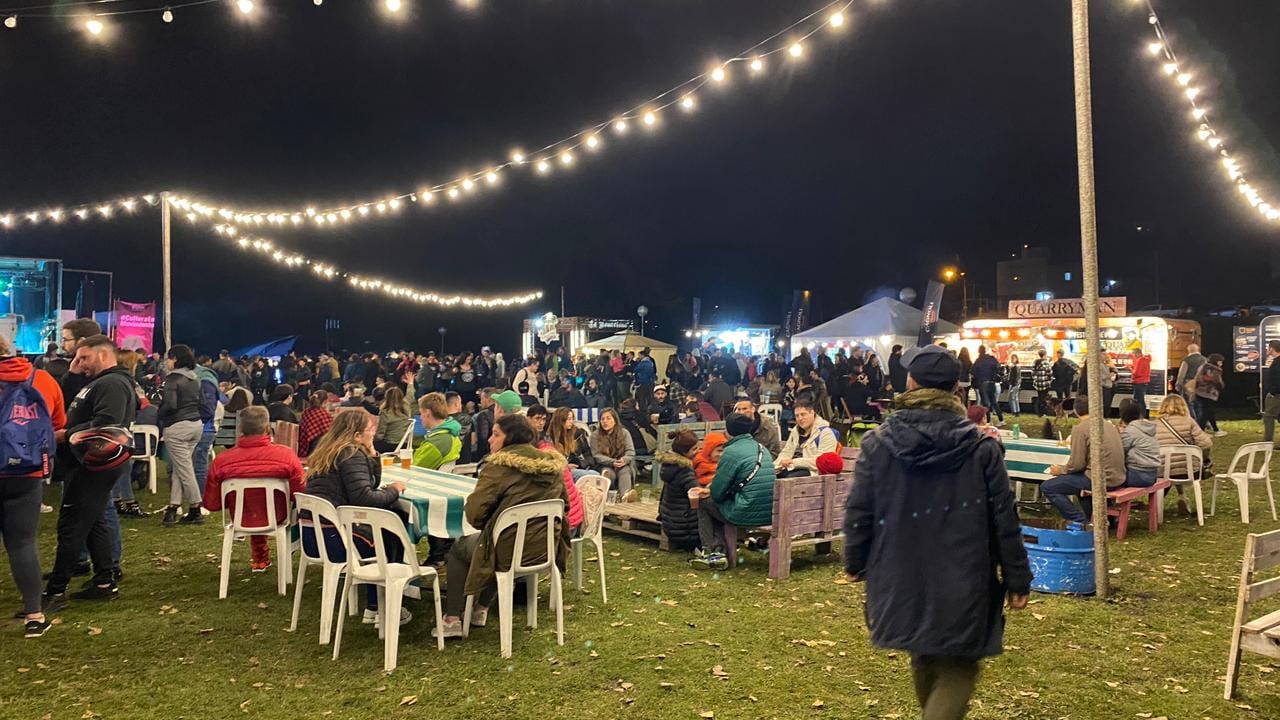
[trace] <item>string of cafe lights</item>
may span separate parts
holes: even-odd
[[[764,73],[769,63],[779,56],[794,64],[803,61],[808,51],[807,40],[825,29],[838,32],[850,23],[848,12],[854,0],[839,0],[829,3],[730,58],[714,62],[702,72],[614,116],[531,151],[513,150],[506,161],[481,165],[482,169],[464,174],[452,180],[339,206],[265,210],[240,208],[210,201],[191,194],[170,194],[171,205],[185,212],[196,214],[214,222],[249,227],[273,226],[280,229],[304,226],[326,228],[397,213],[411,205],[426,209],[440,202],[460,201],[483,189],[500,185],[503,177],[520,168],[543,178],[579,165],[585,157],[599,154],[609,138],[622,140],[635,128],[652,132],[660,127],[667,111],[676,108],[687,114],[697,109],[700,91],[706,86],[728,87],[735,69],[742,66],[749,77]],[[0,214],[0,229],[76,217],[81,220],[110,218],[113,210],[138,201],[129,199],[83,204],[69,208],[43,208]]]
[[[48,3],[0,10],[4,28],[14,30],[18,28],[20,19],[59,20],[69,20],[77,25],[93,39],[102,38],[111,28],[109,24],[111,18],[123,16],[158,15],[163,23],[170,24],[175,20],[175,11],[201,6],[216,4],[231,5],[240,16],[251,17],[257,15],[263,0],[183,0],[157,5],[150,3],[142,4],[137,0],[79,0],[70,2]],[[398,16],[405,7],[406,0],[380,0],[380,4],[388,15]],[[474,8],[480,0],[455,0],[456,4],[468,8]],[[324,0],[311,0],[314,6],[323,6]]]
[[[327,280],[346,280],[353,288],[382,293],[390,297],[425,304],[433,304],[448,308],[458,306],[482,309],[504,308],[529,304],[542,298],[544,294],[539,291],[507,296],[481,297],[426,290],[398,284],[372,276],[365,276],[343,270],[333,264],[290,251],[265,238],[244,235],[233,225],[218,224],[213,227],[216,233],[231,240],[242,250],[259,254],[286,268],[295,269],[308,268],[316,278]],[[200,218],[187,217],[194,222]]]
[[[1144,4],[1148,12],[1148,23],[1156,38],[1146,46],[1147,52],[1154,58],[1163,60],[1161,67],[1162,73],[1170,78],[1190,106],[1189,116],[1195,124],[1195,135],[1209,150],[1215,153],[1227,178],[1233,183],[1238,191],[1259,214],[1271,221],[1280,221],[1280,208],[1265,199],[1248,180],[1239,160],[1228,148],[1225,140],[1212,123],[1209,109],[1202,98],[1202,90],[1195,83],[1195,76],[1188,65],[1180,61],[1169,40],[1168,36],[1151,0],[1135,0]]]

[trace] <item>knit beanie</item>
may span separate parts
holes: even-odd
[[[816,467],[819,474],[824,475],[829,475],[840,474],[843,470],[843,460],[839,454],[832,452],[819,455],[815,460]]]
[[[673,453],[683,456],[687,456],[690,450],[697,445],[698,439],[697,434],[690,430],[682,430],[668,433],[668,436],[671,440],[671,448]]]
[[[752,419],[741,413],[732,413],[725,419],[726,432],[730,437],[734,437],[752,434]]]

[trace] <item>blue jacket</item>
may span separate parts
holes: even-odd
[[[749,435],[734,436],[725,447],[710,487],[710,492],[726,521],[734,525],[745,527],[768,525],[772,520],[773,492],[776,477],[771,454]],[[733,487],[754,473],[754,477],[739,491],[734,494]]]
[[[635,364],[635,383],[642,385],[651,385],[656,383],[657,377],[656,365],[652,358],[642,358]]]
[[[214,371],[201,365],[197,365],[195,371],[197,378],[200,382],[202,411],[202,416],[208,411],[212,410],[214,414],[210,414],[208,419],[204,419],[204,432],[216,432],[214,421],[218,403],[226,403],[227,399],[220,389],[218,376]]]
[[[998,382],[1001,371],[1001,367],[999,361],[989,354],[983,354],[974,362],[971,372],[973,383],[978,384],[990,382]]]

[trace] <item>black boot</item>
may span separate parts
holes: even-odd
[[[195,503],[189,506],[188,513],[178,520],[179,524],[203,524],[203,516],[200,503]]]
[[[166,527],[173,527],[177,522],[178,506],[171,505],[164,508],[162,519],[162,525]]]

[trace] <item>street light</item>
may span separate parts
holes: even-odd
[[[445,336],[447,333],[447,329],[445,326],[441,326],[436,330],[440,336],[441,348],[441,356],[443,359],[445,344]]]
[[[642,326],[641,335],[644,336],[646,327],[645,328],[646,321],[645,319],[649,313],[649,309],[644,305],[637,306],[636,313],[641,318]]]
[[[958,271],[952,267],[944,268],[942,275],[946,283],[950,283],[957,278],[961,279],[962,293],[962,317],[967,320],[967,280],[965,280],[966,273]]]

